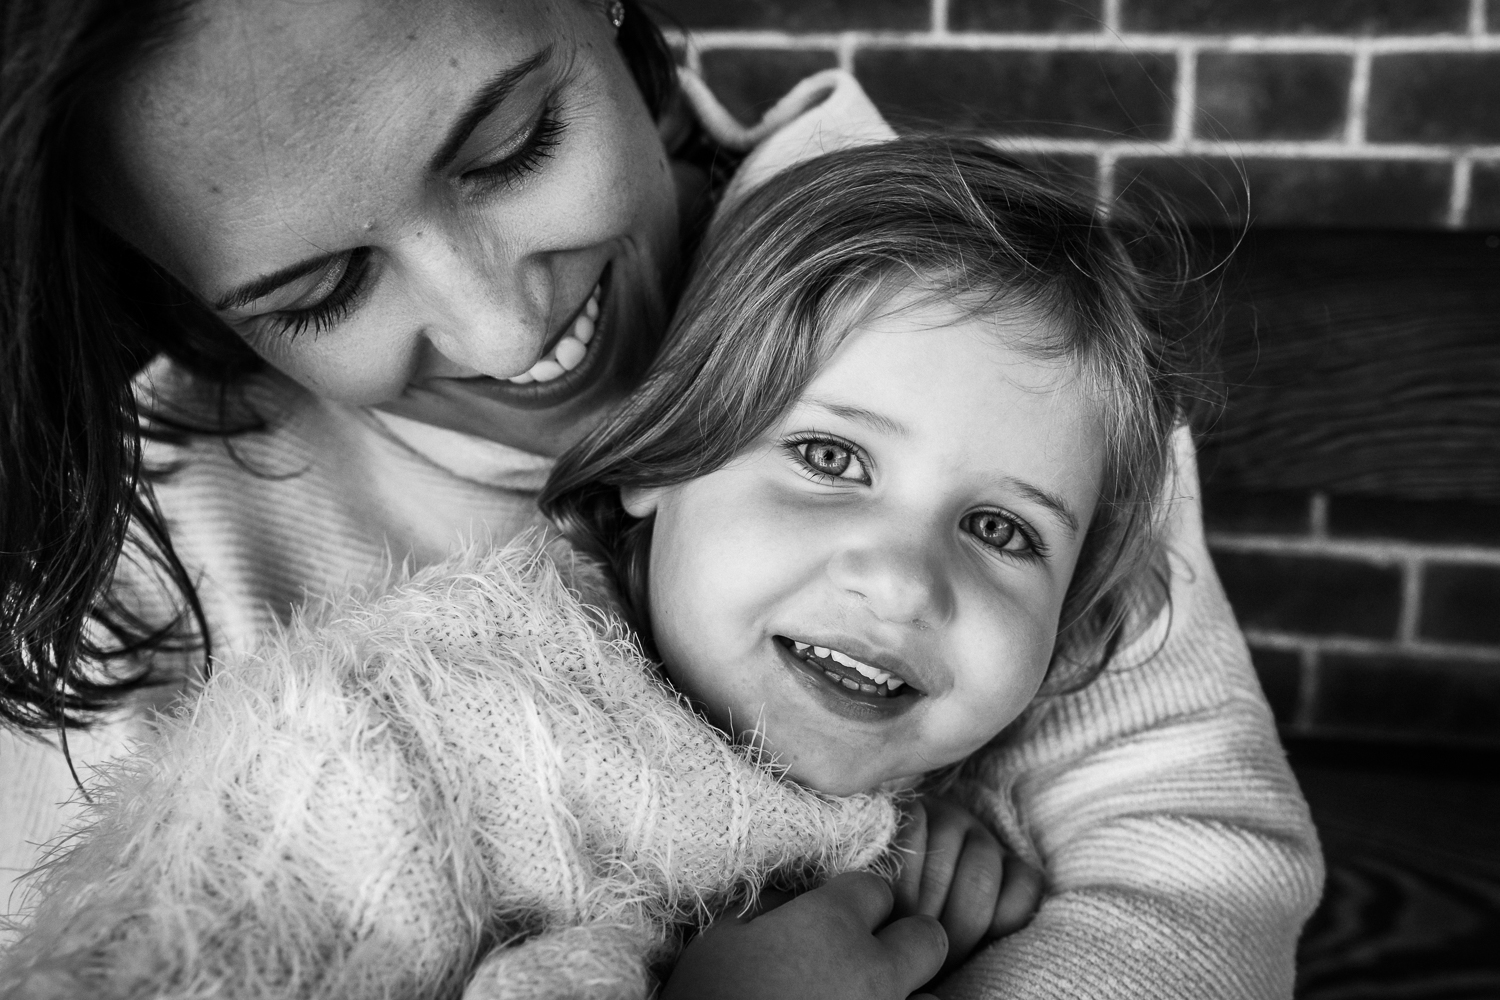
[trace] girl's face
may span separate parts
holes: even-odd
[[[269,362],[318,394],[545,452],[558,451],[625,390],[653,349],[652,332],[614,319],[659,282],[677,247],[676,190],[663,144],[618,48],[604,2],[577,0],[199,0],[189,10],[181,37],[150,57],[101,116],[104,131],[91,194],[110,225],[184,283]],[[602,321],[582,324],[592,298],[602,298]]]
[[[1100,490],[1103,453],[1101,415],[1066,362],[1043,362],[1006,345],[1051,337],[1051,322],[1020,308],[972,318],[949,306],[908,298],[853,332],[782,420],[725,468],[680,486],[626,492],[626,507],[635,517],[655,512],[648,585],[653,631],[668,673],[720,726],[740,736],[754,729],[794,780],[839,795],[911,778],[962,759],[994,737],[1021,712],[1037,691],[1053,651],[1060,610]]]

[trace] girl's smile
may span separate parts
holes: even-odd
[[[910,779],[964,758],[1000,732],[1031,701],[1049,665],[1062,606],[1095,504],[1103,469],[1100,413],[1070,363],[1044,359],[1058,334],[1053,319],[1007,304],[978,314],[906,291],[878,315],[857,325],[781,420],[726,467],[678,486],[624,490],[625,508],[637,518],[655,513],[649,563],[650,626],[669,676],[720,726],[771,751],[793,779],[836,795]]]

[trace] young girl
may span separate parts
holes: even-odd
[[[625,611],[673,684],[742,749],[735,751],[650,678],[650,668],[517,551],[427,571],[406,587],[286,636],[257,663],[217,675],[194,710],[119,781],[97,827],[54,870],[32,934],[12,955],[12,975],[36,996],[203,995],[361,996],[384,989],[439,996],[464,980],[483,949],[500,944],[472,979],[469,995],[552,995],[614,983],[603,995],[640,995],[645,964],[674,954],[673,923],[721,912],[774,875],[795,881],[873,863],[894,831],[887,789],[949,783],[1023,856],[1046,868],[1056,890],[1096,876],[1058,847],[1068,816],[1019,815],[996,768],[1010,727],[1039,732],[1060,712],[1077,712],[1104,657],[1128,671],[1149,670],[1165,626],[1157,534],[1175,424],[1201,370],[1195,329],[1172,327],[1165,285],[1149,277],[1161,246],[1047,187],[978,144],[912,140],[834,154],[789,170],[754,193],[714,231],[667,348],[642,390],[559,465],[545,503],[573,540],[615,570]],[[694,996],[706,973],[774,995],[794,967],[724,971],[758,952],[735,936],[794,932],[798,902],[747,924],[727,924],[689,946],[666,995]],[[922,925],[899,920],[857,949],[828,955],[867,996],[904,996],[937,966],[888,961]],[[1249,806],[1267,829],[1296,829],[1305,817],[1276,813],[1287,796],[1265,795]],[[1246,879],[1245,933],[1287,934],[1261,924],[1253,899],[1288,890]],[[1161,706],[1123,704],[1097,727],[1138,726]],[[1233,707],[1201,718],[1201,732],[1234,726]],[[1202,791],[1163,780],[1155,793],[1177,801]],[[1130,808],[1150,832],[1153,800],[1138,794]],[[1279,775],[1242,775],[1276,793]],[[956,888],[938,912],[969,905]]]

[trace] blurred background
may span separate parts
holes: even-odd
[[[832,65],[851,70],[895,125],[976,134],[1109,200],[1134,197],[1144,183],[1173,196],[1222,270],[1226,409],[1204,435],[1205,509],[1213,552],[1324,841],[1330,869],[1327,896],[1302,939],[1298,996],[1314,999],[1500,997],[1500,0],[657,0],[664,25],[733,112],[750,122],[801,77]]]

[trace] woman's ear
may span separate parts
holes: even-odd
[[[621,503],[626,512],[634,518],[643,519],[655,513],[665,488],[661,487],[621,487]]]

